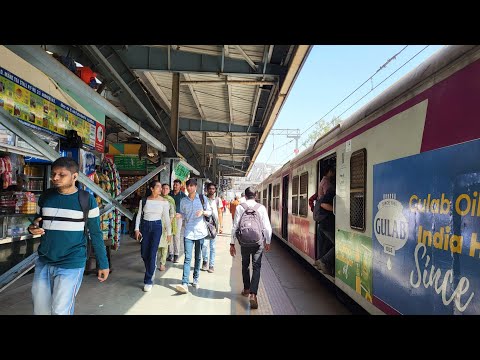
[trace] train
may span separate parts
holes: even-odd
[[[415,314],[434,315],[465,315],[480,314],[480,46],[445,46],[307,148],[257,185],[257,199],[267,208],[274,235],[313,266],[319,257],[322,240],[308,202],[329,165],[335,167],[335,194],[333,205],[335,220],[335,265],[333,274],[322,274],[370,314],[405,315]]]

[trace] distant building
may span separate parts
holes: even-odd
[[[264,180],[264,179],[277,170],[281,166],[277,165],[273,165],[262,163],[255,163],[249,173],[247,177],[232,177],[231,189],[228,190],[226,194],[227,196],[227,200],[232,200],[236,194],[240,197],[240,194],[245,191],[246,188],[250,186],[254,186],[254,187]]]

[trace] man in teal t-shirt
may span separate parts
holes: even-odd
[[[82,280],[87,257],[84,216],[79,199],[79,192],[75,185],[75,181],[78,177],[79,167],[75,160],[64,156],[54,161],[52,165],[51,178],[55,190],[47,192],[41,195],[38,202],[36,219],[29,227],[29,231],[35,235],[42,235],[40,244],[38,248],[38,258],[35,265],[35,272],[32,287],[32,295],[35,315],[73,315],[76,296],[79,290]],[[87,226],[99,265],[98,278],[100,282],[105,281],[109,274],[108,262],[99,220],[99,210],[95,198],[90,194]]]

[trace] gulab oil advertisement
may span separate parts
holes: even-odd
[[[415,314],[480,314],[480,160],[480,139],[423,153],[375,165],[373,171],[373,304],[388,313]]]

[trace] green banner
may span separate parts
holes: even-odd
[[[337,230],[335,240],[335,276],[372,303],[372,239],[366,236],[341,230]]]
[[[117,168],[117,170],[124,170],[145,171],[146,169],[146,160],[145,158],[141,160],[135,155],[130,156],[128,155],[114,155],[114,162]]]
[[[175,172],[176,178],[182,181],[184,181],[189,174],[190,172],[191,171],[180,163],[178,163],[175,168]]]

